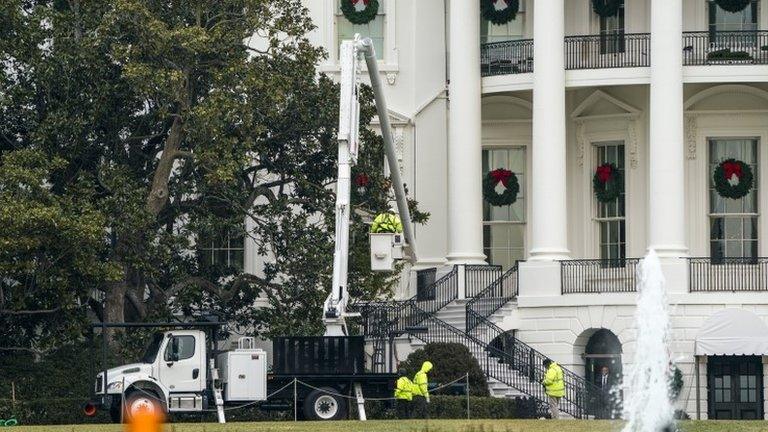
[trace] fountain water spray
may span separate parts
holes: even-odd
[[[622,432],[663,432],[673,425],[674,412],[669,393],[670,356],[668,346],[670,338],[670,324],[664,277],[661,269],[660,260],[652,249],[640,264],[638,289],[639,293],[635,319],[637,336],[634,362],[624,384],[626,398],[624,406],[627,423]]]

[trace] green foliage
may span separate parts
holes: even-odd
[[[4,281],[0,325],[14,322],[0,337],[0,348],[42,350],[76,338],[82,332],[87,310],[111,322],[165,319],[213,312],[235,323],[243,331],[265,334],[320,334],[320,309],[331,283],[337,145],[338,87],[329,78],[316,75],[316,65],[326,55],[305,37],[314,28],[306,9],[294,0],[240,0],[168,2],[137,0],[95,1],[46,1],[6,0],[0,7],[0,110],[0,218],[11,230],[1,235],[0,269],[13,269],[14,288]],[[387,295],[396,277],[369,271],[366,221],[391,206],[390,183],[383,173],[382,139],[366,128],[361,133],[363,147],[356,170],[372,179],[365,194],[354,198],[349,282],[353,295],[367,299]],[[224,261],[203,260],[197,250],[200,244],[220,243],[237,236],[251,239],[267,262],[254,276]],[[366,127],[375,114],[369,89],[365,89],[360,123]],[[61,307],[62,314],[18,314],[23,311]],[[424,222],[429,215],[414,211],[414,221]],[[270,307],[254,309],[257,299]],[[96,300],[103,295],[105,308]]]
[[[430,383],[445,384],[469,373],[470,394],[477,396],[488,396],[488,384],[485,376],[477,361],[466,346],[458,343],[428,343],[423,348],[411,353],[405,361],[400,363],[400,368],[404,370],[411,379],[420,369],[424,361],[429,361],[433,363],[433,369],[428,373]]]
[[[710,52],[707,55],[707,60],[714,61],[733,61],[748,60],[752,60],[753,58],[751,54],[745,51],[731,51],[729,47],[724,49],[722,49]]]
[[[40,150],[24,149],[6,154],[0,166],[0,241],[0,326],[6,330],[0,338],[0,347],[20,346],[35,352],[45,352],[58,343],[75,340],[81,335],[90,289],[97,284],[119,278],[119,270],[104,260],[106,245],[103,228],[105,219],[93,204],[92,185],[86,180],[76,178],[64,186],[65,193],[60,194],[53,190],[52,179],[66,165],[62,158],[49,158]]]
[[[533,418],[535,414],[534,401],[527,399],[481,397],[471,396],[469,402],[471,419],[499,419],[522,418]],[[430,419],[467,419],[467,400],[465,396],[455,396],[433,395],[428,406]],[[369,419],[392,419],[396,418],[395,410],[387,402],[369,401],[366,405],[366,413]],[[357,415],[354,411],[351,418]]]

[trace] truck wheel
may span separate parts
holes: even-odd
[[[128,420],[141,411],[146,411],[161,417],[165,414],[160,398],[160,397],[153,392],[142,389],[142,390],[133,391],[126,396],[124,420],[128,421]]]
[[[346,403],[341,397],[336,395],[337,390],[327,387],[321,389],[312,391],[304,400],[303,409],[305,416],[308,420],[340,420],[346,418],[347,414],[347,408]]]

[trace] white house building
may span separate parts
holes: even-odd
[[[767,418],[768,408],[768,257],[768,218],[761,214],[768,204],[768,177],[761,174],[768,161],[768,5],[765,0],[520,0],[515,18],[495,25],[481,11],[480,3],[489,4],[498,15],[519,2],[512,0],[304,0],[317,27],[310,38],[330,53],[320,72],[338,74],[338,43],[356,33],[373,38],[385,80],[401,171],[414,198],[432,215],[428,224],[415,228],[420,254],[417,276],[398,294],[405,299],[415,295],[413,306],[431,313],[423,340],[465,340],[491,379],[494,395],[539,394],[531,364],[546,355],[571,370],[569,385],[600,384],[597,373],[605,365],[616,382],[634,357],[635,270],[640,258],[651,248],[661,256],[672,313],[672,354],[685,382],[675,403],[693,418]],[[349,2],[357,13],[378,5],[367,23],[353,25],[340,3]],[[576,417],[590,410],[578,396],[568,394],[564,409]],[[515,202],[509,206],[503,194],[515,181],[520,185]],[[372,356],[405,356],[380,347]],[[483,178],[494,180],[484,190]]]

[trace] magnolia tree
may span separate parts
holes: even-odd
[[[113,0],[5,0],[0,5],[0,210],[0,327],[0,350],[45,350],[81,336],[89,313],[110,322],[164,319],[177,314],[213,313],[259,334],[318,334],[321,330],[321,306],[331,284],[337,144],[338,88],[331,80],[315,72],[324,51],[311,45],[304,35],[314,27],[299,0]],[[391,206],[390,185],[383,172],[383,152],[380,138],[363,126],[362,153],[353,174],[366,188],[353,194],[354,214],[351,234],[350,291],[362,299],[388,295],[395,277],[369,272],[366,218]],[[259,254],[269,258],[262,271],[252,274],[214,259],[201,259],[200,246],[241,237],[254,239]],[[366,90],[360,125],[367,126],[376,112]],[[412,201],[415,222],[427,221]],[[261,298],[269,307],[252,307]]]

